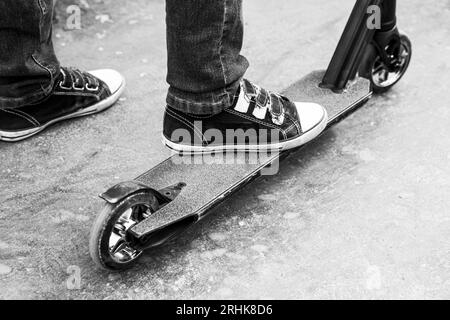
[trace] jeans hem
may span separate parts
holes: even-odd
[[[49,72],[50,76],[49,82],[47,86],[42,85],[40,90],[33,92],[21,97],[10,97],[6,98],[4,97],[0,97],[0,109],[14,109],[29,105],[35,104],[45,99],[52,93],[55,83],[60,71],[59,65],[55,66],[46,67],[43,63],[38,61],[33,54],[33,58],[37,64],[41,66],[44,69]],[[51,72],[56,69],[55,73]]]
[[[181,112],[196,115],[212,115],[217,114],[232,106],[236,97],[241,79],[226,88],[212,93],[187,93],[174,88],[170,87],[167,95],[166,102],[168,106]]]
[[[30,95],[26,97],[16,98],[1,98],[0,96],[0,109],[10,109],[19,108],[24,106],[33,104],[44,99],[49,95],[41,90],[40,92],[31,94]]]

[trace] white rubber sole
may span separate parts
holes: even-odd
[[[11,142],[17,142],[28,138],[39,133],[54,124],[62,121],[86,116],[98,113],[103,111],[109,108],[116,103],[122,94],[125,89],[126,84],[125,80],[122,75],[122,82],[118,89],[107,98],[87,108],[85,108],[69,115],[68,115],[54,119],[43,125],[39,127],[34,128],[21,131],[0,131],[0,141]]]
[[[268,152],[266,151],[274,152],[278,151],[279,152],[292,149],[297,148],[311,141],[321,134],[325,129],[328,123],[328,114],[324,108],[324,113],[320,122],[297,138],[277,143],[256,145],[232,145],[210,146],[194,146],[178,144],[168,140],[163,134],[163,143],[170,149],[178,153],[189,154],[207,154],[225,152]]]

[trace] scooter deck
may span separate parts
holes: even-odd
[[[294,151],[293,150],[274,154],[234,154],[223,163],[224,158],[219,158],[221,163],[212,163],[213,156],[184,156],[176,155],[166,160],[142,175],[135,180],[157,190],[181,183],[185,185],[178,196],[172,201],[140,223],[134,226],[131,231],[138,237],[160,230],[187,218],[197,221],[206,216],[209,210],[223,200],[229,195],[260,175],[263,170],[272,163]],[[324,75],[324,71],[317,71],[308,75],[285,90],[283,94],[294,101],[316,102],[322,105],[327,109],[329,117],[329,127],[365,103],[371,97],[370,85],[369,81],[361,78],[352,83],[345,92],[338,94],[326,89],[318,87]]]

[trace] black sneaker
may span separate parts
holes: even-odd
[[[177,152],[190,153],[208,153],[228,151],[280,151],[298,147],[310,141],[319,135],[326,127],[328,118],[326,110],[319,104],[299,102],[294,103],[285,97],[265,90],[253,84],[247,80],[242,80],[240,87],[239,94],[235,99],[234,105],[218,114],[210,116],[202,116],[183,113],[167,106],[164,118],[163,140],[167,147]]]
[[[23,107],[10,109],[0,109],[0,140],[11,142],[19,141],[30,137],[38,133],[54,123],[64,120],[89,115],[100,112],[112,106],[119,98],[125,87],[125,81],[121,74],[116,71],[108,69],[85,72],[69,68],[62,68],[59,77],[51,94],[45,99],[35,104],[29,105]]]

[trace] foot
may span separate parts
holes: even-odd
[[[118,100],[124,89],[125,85],[125,81],[121,74],[116,71],[107,69],[88,72],[83,72],[75,69],[65,68],[61,68],[61,72],[52,92],[47,98],[39,103],[18,108],[10,109],[0,109],[0,140],[11,142],[19,141],[30,137],[40,132],[49,126],[60,121],[83,116],[89,115],[100,112],[110,107]]]
[[[325,128],[327,124],[327,112],[322,106],[313,103],[291,102],[285,97],[265,90],[244,79],[240,86],[239,95],[235,100],[234,105],[218,114],[211,116],[200,116],[182,113],[169,107],[165,109],[163,140],[167,147],[177,152],[194,153],[208,153],[224,151],[281,151],[298,147],[310,141],[319,135]]]

